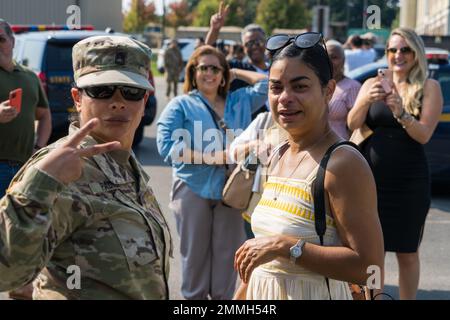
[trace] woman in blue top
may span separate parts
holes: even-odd
[[[185,94],[172,100],[164,110],[158,122],[157,143],[159,153],[173,168],[173,182],[170,207],[175,214],[180,241],[183,274],[182,285],[182,294],[187,299],[232,299],[237,275],[233,269],[234,252],[245,239],[245,235],[243,221],[238,210],[224,206],[221,201],[225,179],[228,160],[228,147],[231,143],[230,137],[236,136],[250,124],[252,112],[256,111],[267,99],[268,82],[265,76],[252,71],[230,69],[223,54],[211,46],[202,46],[195,50],[186,67],[186,76],[184,86]],[[229,83],[236,78],[254,85],[229,93]]]

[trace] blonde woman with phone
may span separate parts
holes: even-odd
[[[384,237],[385,251],[395,252],[399,263],[399,287],[401,299],[415,299],[420,276],[419,248],[423,235],[424,225],[431,201],[430,180],[427,161],[423,145],[429,141],[438,123],[443,104],[442,92],[437,80],[427,79],[427,64],[423,41],[412,29],[400,28],[392,31],[387,43],[386,52],[389,69],[379,70],[378,76],[368,80],[363,84],[354,106],[348,116],[348,126],[352,131],[367,125],[374,133],[361,145],[363,153],[372,169],[376,181],[378,197],[378,209]]]

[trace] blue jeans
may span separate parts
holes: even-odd
[[[12,163],[4,162],[0,162],[0,198],[1,198],[5,195],[7,188],[8,188],[11,181],[21,167],[21,165],[17,163],[11,162]]]

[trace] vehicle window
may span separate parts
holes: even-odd
[[[443,72],[441,71],[437,73],[437,80],[439,81],[441,88],[444,100],[444,105],[449,105],[450,103],[450,71],[445,71]]]
[[[182,49],[190,43],[187,42],[180,42],[182,43],[178,43],[178,45],[181,51],[181,49]]]
[[[23,42],[21,40],[16,38],[13,50],[13,57],[17,62],[19,59],[19,55],[21,51],[21,46],[22,48]]]
[[[28,67],[34,71],[40,71],[42,67],[42,60],[45,44],[45,43],[41,41],[30,40],[28,41],[24,41],[23,46],[23,54],[20,62]]]
[[[46,60],[47,70],[52,71],[66,71],[72,72],[72,48],[75,43],[49,43],[47,49]]]
[[[372,63],[365,65],[355,69],[347,73],[346,76],[352,79],[358,79],[360,82],[362,79],[363,83],[366,79],[376,76],[378,68],[386,68],[386,65],[382,63]]]

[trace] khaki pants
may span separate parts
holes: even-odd
[[[202,198],[190,190],[188,185],[177,179],[173,182],[170,207],[175,215],[180,241],[180,248],[182,260],[182,293],[185,299],[208,299],[208,294],[211,299],[232,299],[238,274],[233,269],[235,251],[245,242],[245,234],[243,220],[238,210],[226,207],[219,201]]]
[[[166,77],[166,97],[170,97],[170,93],[173,91],[173,95],[176,96],[177,96],[178,83],[179,79],[179,74],[173,75],[169,75],[169,73]],[[172,89],[173,87],[173,90]]]

